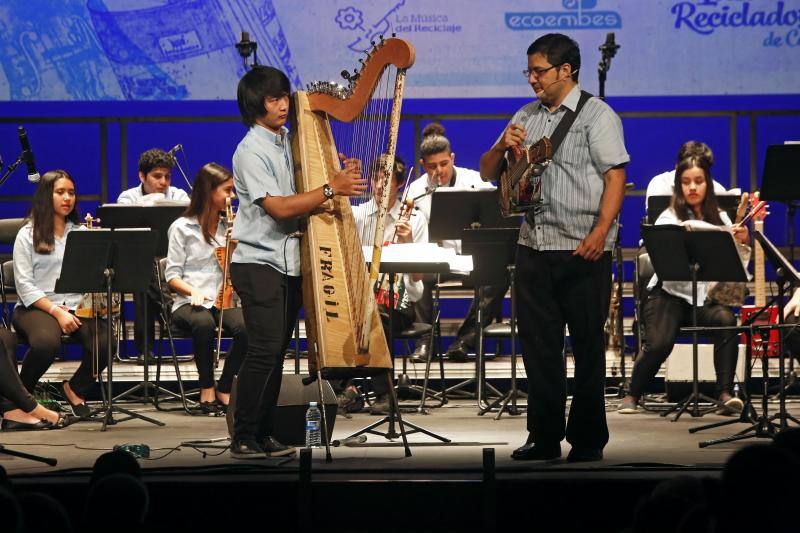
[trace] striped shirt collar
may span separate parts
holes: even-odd
[[[556,112],[564,107],[574,112],[577,108],[578,103],[580,99],[581,91],[582,90],[579,84],[577,82],[572,90],[566,96],[559,107]],[[540,100],[538,103],[540,110],[543,109],[549,112],[549,108]]]

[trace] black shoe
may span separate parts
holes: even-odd
[[[547,446],[543,445],[538,445],[533,442],[527,442],[527,443],[513,451],[511,458],[517,460],[552,460],[561,457],[561,453],[560,444]]]
[[[252,460],[261,460],[267,458],[264,448],[259,443],[254,440],[244,440],[240,441],[235,441],[231,444],[230,451],[232,457],[237,459]]]
[[[427,342],[418,344],[411,356],[411,361],[415,363],[426,363],[430,356],[429,347]]]
[[[85,418],[91,416],[91,410],[85,402],[78,404],[73,404],[68,398],[65,388],[67,381],[63,381],[61,387],[61,391],[64,397],[64,399],[69,405],[74,415],[79,418]]]
[[[466,362],[468,358],[468,346],[462,339],[458,339],[451,344],[446,353],[448,360],[456,362]]]
[[[268,457],[280,457],[290,455],[294,455],[296,451],[295,447],[288,446],[281,443],[272,436],[268,436],[264,438],[263,449]]]
[[[580,462],[588,462],[599,461],[603,459],[603,450],[601,449],[573,447],[570,451],[567,457],[567,462],[575,463]]]
[[[0,428],[3,431],[30,431],[50,429],[53,428],[53,424],[48,421],[43,419],[35,423],[28,423],[11,420],[4,418],[0,424]]]
[[[224,411],[220,408],[220,404],[216,401],[203,401],[199,402],[197,408],[200,414],[207,416],[224,416]]]
[[[377,397],[370,407],[370,415],[389,415],[390,411],[390,403],[388,393]]]

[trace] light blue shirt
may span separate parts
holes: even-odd
[[[614,167],[628,163],[630,158],[625,148],[621,121],[614,111],[602,100],[594,97],[588,100],[570,128],[554,158],[541,177],[542,207],[536,212],[534,228],[524,221],[520,231],[519,243],[537,250],[574,250],[593,228],[599,215],[601,201],[605,186],[604,173]],[[575,111],[582,92],[577,84],[569,93],[557,110],[552,113],[538,100],[525,105],[511,118],[511,123],[522,124],[527,132],[526,145],[532,145],[544,136],[551,137],[567,109]],[[614,222],[609,230],[605,244],[605,250],[612,250],[618,225]]]
[[[663,281],[661,289],[670,294],[686,301],[690,304],[693,304],[692,291],[692,285],[691,281]],[[654,225],[680,225],[681,221],[670,207],[660,214]],[[704,304],[711,282],[697,282],[697,301],[699,307]],[[732,224],[730,219],[724,211],[720,211],[720,217],[725,227],[730,227]],[[655,273],[648,284],[648,290],[652,290],[658,282],[658,278]]]
[[[201,291],[210,298],[201,305],[207,309],[213,307],[216,298],[222,285],[223,272],[215,256],[215,248],[225,246],[225,225],[220,221],[215,235],[212,239],[212,245],[205,241],[199,222],[196,217],[179,217],[171,225],[168,231],[169,242],[165,273],[167,283],[173,279],[180,279]],[[191,302],[191,297],[177,293],[172,307],[173,311],[186,304]]]
[[[268,196],[290,196],[296,194],[289,132],[284,126],[278,135],[256,124],[248,132],[237,147],[233,157],[234,184],[239,201],[239,205],[233,228],[233,237],[238,243],[232,257],[233,263],[251,263],[268,265],[282,273],[300,277],[300,240],[288,236],[299,229],[299,219],[278,220],[269,215],[262,206],[262,201]]]
[[[137,205],[141,203],[145,194],[142,185],[140,185],[122,192],[117,199],[117,203],[127,205]],[[165,196],[166,200],[185,201],[189,201],[189,195],[182,189],[171,186],[170,185]]]
[[[13,249],[14,273],[16,289],[18,296],[18,305],[29,307],[35,302],[45,297],[55,304],[66,306],[69,310],[74,310],[80,302],[82,295],[69,293],[61,294],[54,292],[55,284],[60,275],[68,234],[72,231],[84,230],[84,227],[67,221],[63,237],[55,237],[54,250],[48,254],[34,252],[32,220],[28,222],[18,231]]]

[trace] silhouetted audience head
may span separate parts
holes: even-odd
[[[61,533],[71,533],[73,530],[70,519],[63,505],[51,496],[41,493],[26,493],[19,496],[19,502],[24,520],[25,530],[29,533],[49,531],[55,531]]]
[[[90,485],[93,485],[102,478],[114,474],[127,474],[132,476],[137,479],[141,479],[141,468],[136,458],[128,452],[120,450],[115,450],[103,454],[98,457],[94,464]]]
[[[108,533],[109,525],[113,525],[114,532],[124,533],[140,531],[143,527],[149,508],[149,496],[147,488],[142,481],[128,474],[113,474],[98,479],[90,489],[87,498],[84,513],[84,531]]]
[[[800,428],[791,428],[778,433],[773,440],[773,445],[788,452],[793,455],[796,459],[800,460]]]

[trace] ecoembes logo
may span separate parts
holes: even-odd
[[[594,10],[599,0],[561,0],[564,11],[542,12],[509,12],[504,14],[506,26],[512,30],[568,30],[591,29],[614,29],[621,28],[621,15],[616,11],[610,11]]]

